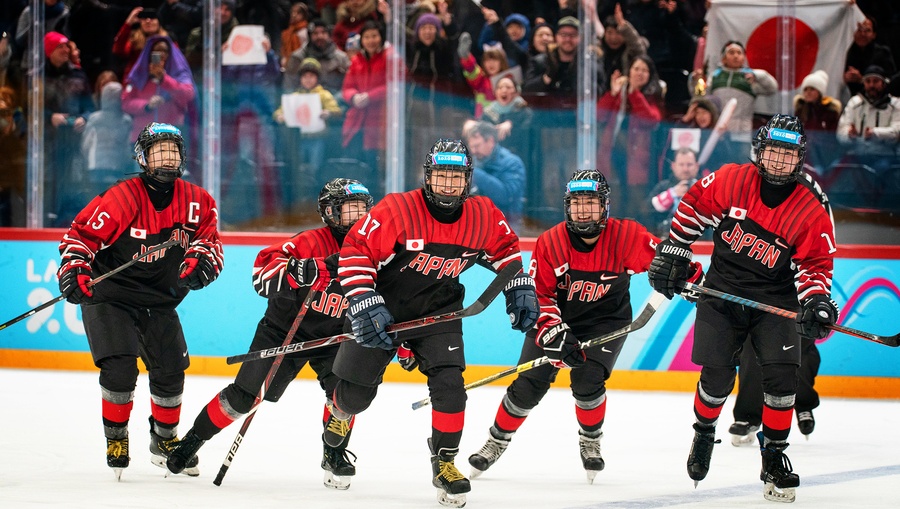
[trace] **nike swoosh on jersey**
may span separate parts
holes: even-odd
[[[459,346],[455,347],[451,346],[448,346],[448,351],[454,351],[460,348]]]
[[[472,257],[478,255],[478,252],[464,252],[460,255],[463,257]]]
[[[605,347],[601,347],[601,351],[607,353],[612,353],[611,350],[610,350]]]
[[[786,351],[794,347],[796,345],[792,345],[788,346],[783,346],[783,351]]]
[[[601,275],[600,278],[601,281],[606,281],[615,279],[619,276],[615,275]]]

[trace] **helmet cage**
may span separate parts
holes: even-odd
[[[347,224],[342,224],[342,205],[349,201],[358,200],[365,203],[366,212],[370,211],[375,201],[369,191],[363,184],[356,180],[343,178],[337,178],[327,182],[319,194],[317,210],[325,224],[339,235],[346,235],[355,223]]]
[[[757,170],[762,179],[773,184],[782,185],[796,181],[802,170],[806,152],[806,138],[802,124],[796,117],[784,115],[775,115],[767,124],[759,129],[754,140],[756,152],[756,162]],[[767,170],[767,166],[774,164],[777,160],[772,156],[772,152],[765,149],[779,147],[797,151],[797,161],[789,173],[776,175]]]
[[[439,208],[450,211],[457,210],[468,197],[470,193],[473,169],[472,160],[464,143],[459,140],[440,139],[432,147],[426,157],[424,165],[424,190],[427,200]],[[435,171],[444,171],[463,172],[465,179],[459,194],[455,196],[442,194],[435,191],[431,182]]]
[[[610,189],[604,176],[599,171],[593,170],[576,172],[567,184],[564,201],[565,205],[565,218],[567,230],[582,238],[590,238],[598,236],[606,226],[609,215],[609,199]],[[599,220],[578,221],[573,218],[571,209],[572,198],[576,196],[597,197],[601,208]]]
[[[180,129],[170,124],[153,122],[142,130],[134,146],[134,158],[147,175],[161,182],[173,182],[184,174],[186,163],[184,141]],[[153,168],[149,167],[148,156],[151,148],[156,144],[163,141],[171,141],[175,143],[180,158],[180,163],[175,169],[162,167]]]

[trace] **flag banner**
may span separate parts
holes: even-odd
[[[745,45],[748,67],[767,70],[778,82],[780,94],[757,98],[756,111],[760,113],[793,113],[792,100],[804,78],[815,70],[824,70],[829,77],[826,95],[845,100],[848,93],[843,83],[843,70],[847,51],[852,43],[856,25],[865,18],[857,5],[846,0],[797,0],[790,2],[779,0],[712,0],[706,19],[709,26],[705,57],[709,74],[721,61],[721,49],[728,40],[736,40]]]

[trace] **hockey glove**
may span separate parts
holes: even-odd
[[[400,366],[405,370],[411,372],[417,367],[419,363],[414,354],[409,348],[408,343],[402,343],[398,349],[397,355]]]
[[[386,332],[386,328],[395,321],[385,305],[383,297],[375,291],[368,291],[364,293],[350,298],[347,314],[356,342],[365,347],[373,348],[377,347],[386,350],[394,349],[393,340],[397,335]]]
[[[684,283],[688,280],[690,262],[692,258],[692,252],[689,246],[670,239],[666,239],[657,245],[656,254],[650,265],[648,272],[648,278],[651,286],[658,292],[662,294],[668,299],[672,299],[676,293],[680,293],[683,289]]]
[[[694,273],[686,281],[702,287],[705,280],[705,275],[702,266],[699,262],[691,262],[689,270]],[[680,294],[685,300],[693,304],[697,303],[701,294],[696,291],[691,291],[683,290]]]
[[[58,273],[59,283],[59,289],[68,302],[75,304],[79,304],[86,301],[92,297],[93,293],[89,284],[92,279],[92,270],[90,264],[84,260],[76,259],[66,263],[60,268]]]
[[[565,323],[560,323],[555,326],[544,328],[537,338],[538,345],[544,349],[545,355],[549,358],[552,365],[557,368],[564,368],[568,367],[573,368],[584,364],[586,357],[585,352],[581,349],[576,337]]]
[[[317,287],[327,286],[330,281],[330,274],[323,259],[319,258],[298,259],[292,257],[288,260],[286,273],[287,281],[291,288],[296,289],[311,286],[321,278],[325,281],[318,281]]]
[[[796,330],[802,336],[814,339],[823,339],[830,333],[830,327],[836,323],[839,315],[839,311],[835,302],[824,295],[817,294],[803,301],[801,306],[801,310],[797,315]]]
[[[521,332],[525,332],[533,328],[537,321],[539,310],[534,282],[531,276],[521,273],[509,282],[503,290],[506,300],[506,311],[510,318],[512,328]]]
[[[200,242],[194,242],[184,255],[184,261],[181,262],[181,266],[178,270],[178,286],[195,290],[199,290],[216,280],[221,269],[213,252],[207,246]]]

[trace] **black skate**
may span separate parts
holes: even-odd
[[[341,490],[345,490],[349,488],[351,480],[350,478],[355,475],[356,469],[348,456],[352,456],[355,462],[357,456],[344,448],[334,448],[323,442],[323,455],[321,467],[325,472],[323,481],[325,486],[331,488]]]
[[[600,440],[603,436],[602,431],[598,437],[592,438],[579,433],[579,438],[580,454],[589,484],[592,484],[595,477],[598,472],[604,469],[605,463],[601,455],[600,444]]]
[[[435,454],[430,437],[427,442],[432,453],[431,461],[433,474],[433,486],[438,489],[437,496],[438,501],[442,506],[461,508],[466,505],[466,495],[471,489],[469,480],[464,477],[455,466],[454,459],[459,450],[442,448]]]
[[[117,439],[107,438],[107,463],[109,467],[113,469],[114,474],[117,480],[120,480],[123,470],[129,466],[130,460],[128,448],[128,437],[127,434],[122,438]]]
[[[814,431],[815,425],[815,420],[812,411],[797,411],[797,420],[798,428],[807,440],[809,439],[809,435]]]
[[[705,478],[709,470],[713,446],[722,440],[715,440],[715,426],[706,426],[696,423],[693,426],[695,434],[687,463],[687,470],[690,478],[694,480],[694,484],[695,488],[701,480]]]
[[[325,430],[323,434],[323,440],[326,445],[335,448],[339,448],[345,441],[351,430],[350,425],[353,415],[342,412],[335,407],[332,407],[330,416],[325,426]]]
[[[205,442],[205,440],[200,439],[192,428],[180,441],[176,439],[172,449],[166,456],[164,466],[170,472],[176,474],[184,473],[191,476],[199,476],[199,471],[198,464],[200,459],[195,455]]]
[[[755,435],[759,428],[759,424],[753,425],[746,421],[737,421],[729,427],[729,432],[732,436],[731,441],[732,445],[736,447],[749,446],[757,444]]]
[[[762,467],[760,478],[764,483],[764,498],[771,501],[790,503],[794,502],[796,498],[795,489],[800,483],[799,476],[792,471],[792,465],[789,459],[782,451],[788,447],[788,443],[769,443],[768,446],[763,446],[764,440],[763,434],[759,431],[758,436],[762,458]]]
[[[469,476],[474,479],[479,476],[496,462],[507,448],[510,441],[496,438],[491,432],[487,441],[478,452],[471,455],[468,459],[468,461],[472,468]]]

